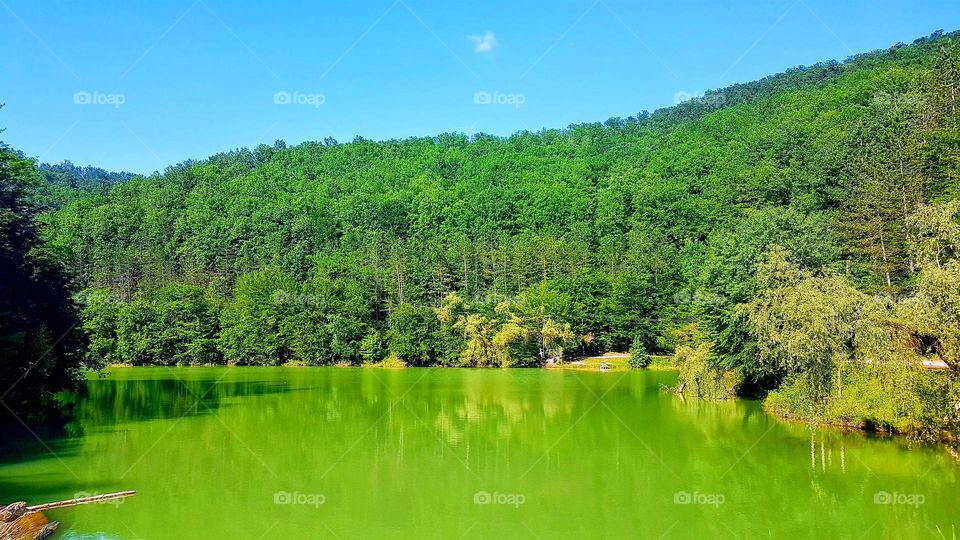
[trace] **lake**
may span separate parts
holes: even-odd
[[[114,368],[107,378],[89,380],[89,394],[76,407],[77,420],[65,435],[39,441],[26,433],[4,434],[0,462],[0,500],[40,502],[135,488],[139,495],[123,501],[49,512],[63,524],[58,538],[109,539],[488,538],[939,538],[938,526],[949,540],[959,522],[960,465],[938,447],[909,447],[905,441],[782,422],[765,414],[757,401],[703,402],[661,392],[660,384],[675,384],[674,372],[638,371],[604,373],[537,370],[290,368]]]

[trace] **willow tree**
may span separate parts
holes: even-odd
[[[944,262],[960,254],[960,223],[957,218],[960,214],[960,200],[955,200],[944,204],[922,205],[907,219],[907,224],[910,229],[915,240],[911,246],[915,254],[915,258],[921,267],[934,266],[942,270]]]
[[[923,206],[912,215],[909,222],[918,238],[915,249],[922,266],[915,295],[902,303],[899,310],[904,321],[913,327],[915,340],[920,346],[920,354],[933,354],[948,364],[956,374],[960,374],[960,220],[960,201],[952,201],[948,203]]]
[[[460,317],[456,325],[463,333],[465,344],[460,358],[461,364],[468,366],[483,367],[493,366],[502,361],[502,356],[498,356],[496,336],[496,321],[489,319],[480,313],[473,313]],[[498,344],[503,347],[503,343]]]
[[[748,330],[757,343],[757,360],[761,371],[771,372],[786,378],[798,376],[805,379],[809,399],[815,403],[830,395],[838,368],[842,363],[864,361],[886,341],[887,334],[882,325],[886,310],[879,301],[856,290],[841,276],[831,274],[815,275],[798,267],[789,260],[789,252],[774,245],[763,263],[759,265],[756,276],[758,291],[756,299],[739,307],[746,317]]]

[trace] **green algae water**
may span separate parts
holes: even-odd
[[[276,368],[127,368],[89,381],[89,393],[76,406],[76,421],[60,436],[47,436],[42,443],[25,431],[3,434],[0,449],[0,500],[42,502],[134,488],[139,494],[128,500],[49,512],[63,524],[57,538],[87,539],[518,538],[951,538],[960,531],[956,501],[960,488],[960,465],[937,447],[908,447],[905,441],[786,423],[767,416],[756,402],[702,402],[660,392],[659,385],[675,383],[674,373],[646,371],[599,373],[523,370]]]

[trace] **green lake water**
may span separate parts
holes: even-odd
[[[940,538],[937,527],[950,539],[952,525],[960,535],[960,466],[938,447],[908,447],[906,442],[783,422],[767,416],[756,402],[701,402],[661,392],[658,385],[675,383],[674,373],[645,371],[599,373],[522,370],[283,368],[115,368],[107,378],[92,380],[67,434],[38,439],[26,433],[0,433],[0,501],[26,500],[33,503],[135,488],[139,495],[124,501],[49,512],[63,524],[57,539],[145,539],[464,538]]]

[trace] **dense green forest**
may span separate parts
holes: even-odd
[[[532,366],[591,353],[631,350],[640,366],[653,354],[672,355],[689,395],[767,395],[768,408],[786,415],[932,434],[957,430],[960,398],[960,113],[960,34],[935,33],[912,44],[793,70],[755,82],[736,85],[652,114],[507,137],[453,134],[399,141],[308,142],[288,148],[283,142],[221,154],[146,177],[97,173],[93,186],[49,179],[39,197],[46,244],[79,283],[90,365],[239,364],[243,365],[400,363],[423,366]],[[944,362],[947,370],[923,370],[922,360]]]

